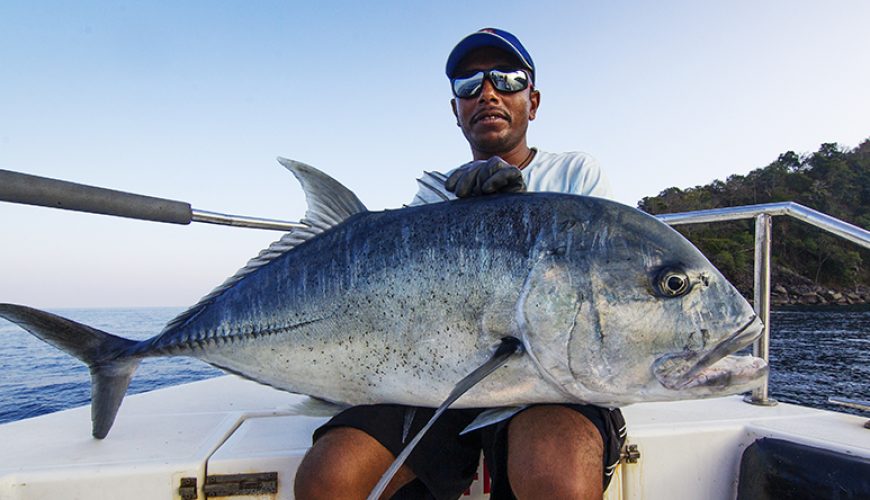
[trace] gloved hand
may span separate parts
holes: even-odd
[[[522,192],[526,190],[521,171],[495,155],[487,160],[476,160],[468,163],[458,168],[450,175],[445,183],[445,188],[460,198],[465,198],[497,193]]]

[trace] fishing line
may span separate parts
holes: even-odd
[[[448,407],[471,388],[490,374],[512,355],[523,350],[522,342],[514,337],[505,337],[489,360],[477,368],[457,383],[448,397],[438,408],[426,424],[415,436],[401,452],[381,478],[367,498],[367,500],[378,500],[383,493],[389,483],[428,430]]]

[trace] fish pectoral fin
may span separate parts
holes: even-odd
[[[527,408],[529,405],[520,405],[522,406],[501,407],[488,409],[482,412],[467,426],[460,432],[460,436],[471,432],[500,422],[508,419]]]
[[[423,428],[419,431],[398,456],[384,474],[367,498],[371,500],[378,500],[390,482],[416,446],[434,423],[450,405],[474,386],[494,371],[513,354],[524,351],[521,341],[513,337],[505,337],[501,342],[493,355],[484,363],[458,382],[448,397],[436,410],[433,415]]]

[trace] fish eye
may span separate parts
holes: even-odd
[[[683,295],[688,292],[690,285],[690,280],[686,273],[679,269],[667,268],[659,273],[656,285],[659,292],[665,296],[670,297],[675,297]]]

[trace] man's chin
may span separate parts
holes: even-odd
[[[468,138],[470,143],[473,145],[475,150],[492,155],[504,154],[512,149],[516,146],[504,133],[497,133],[493,132],[484,134],[476,134],[472,137]]]

